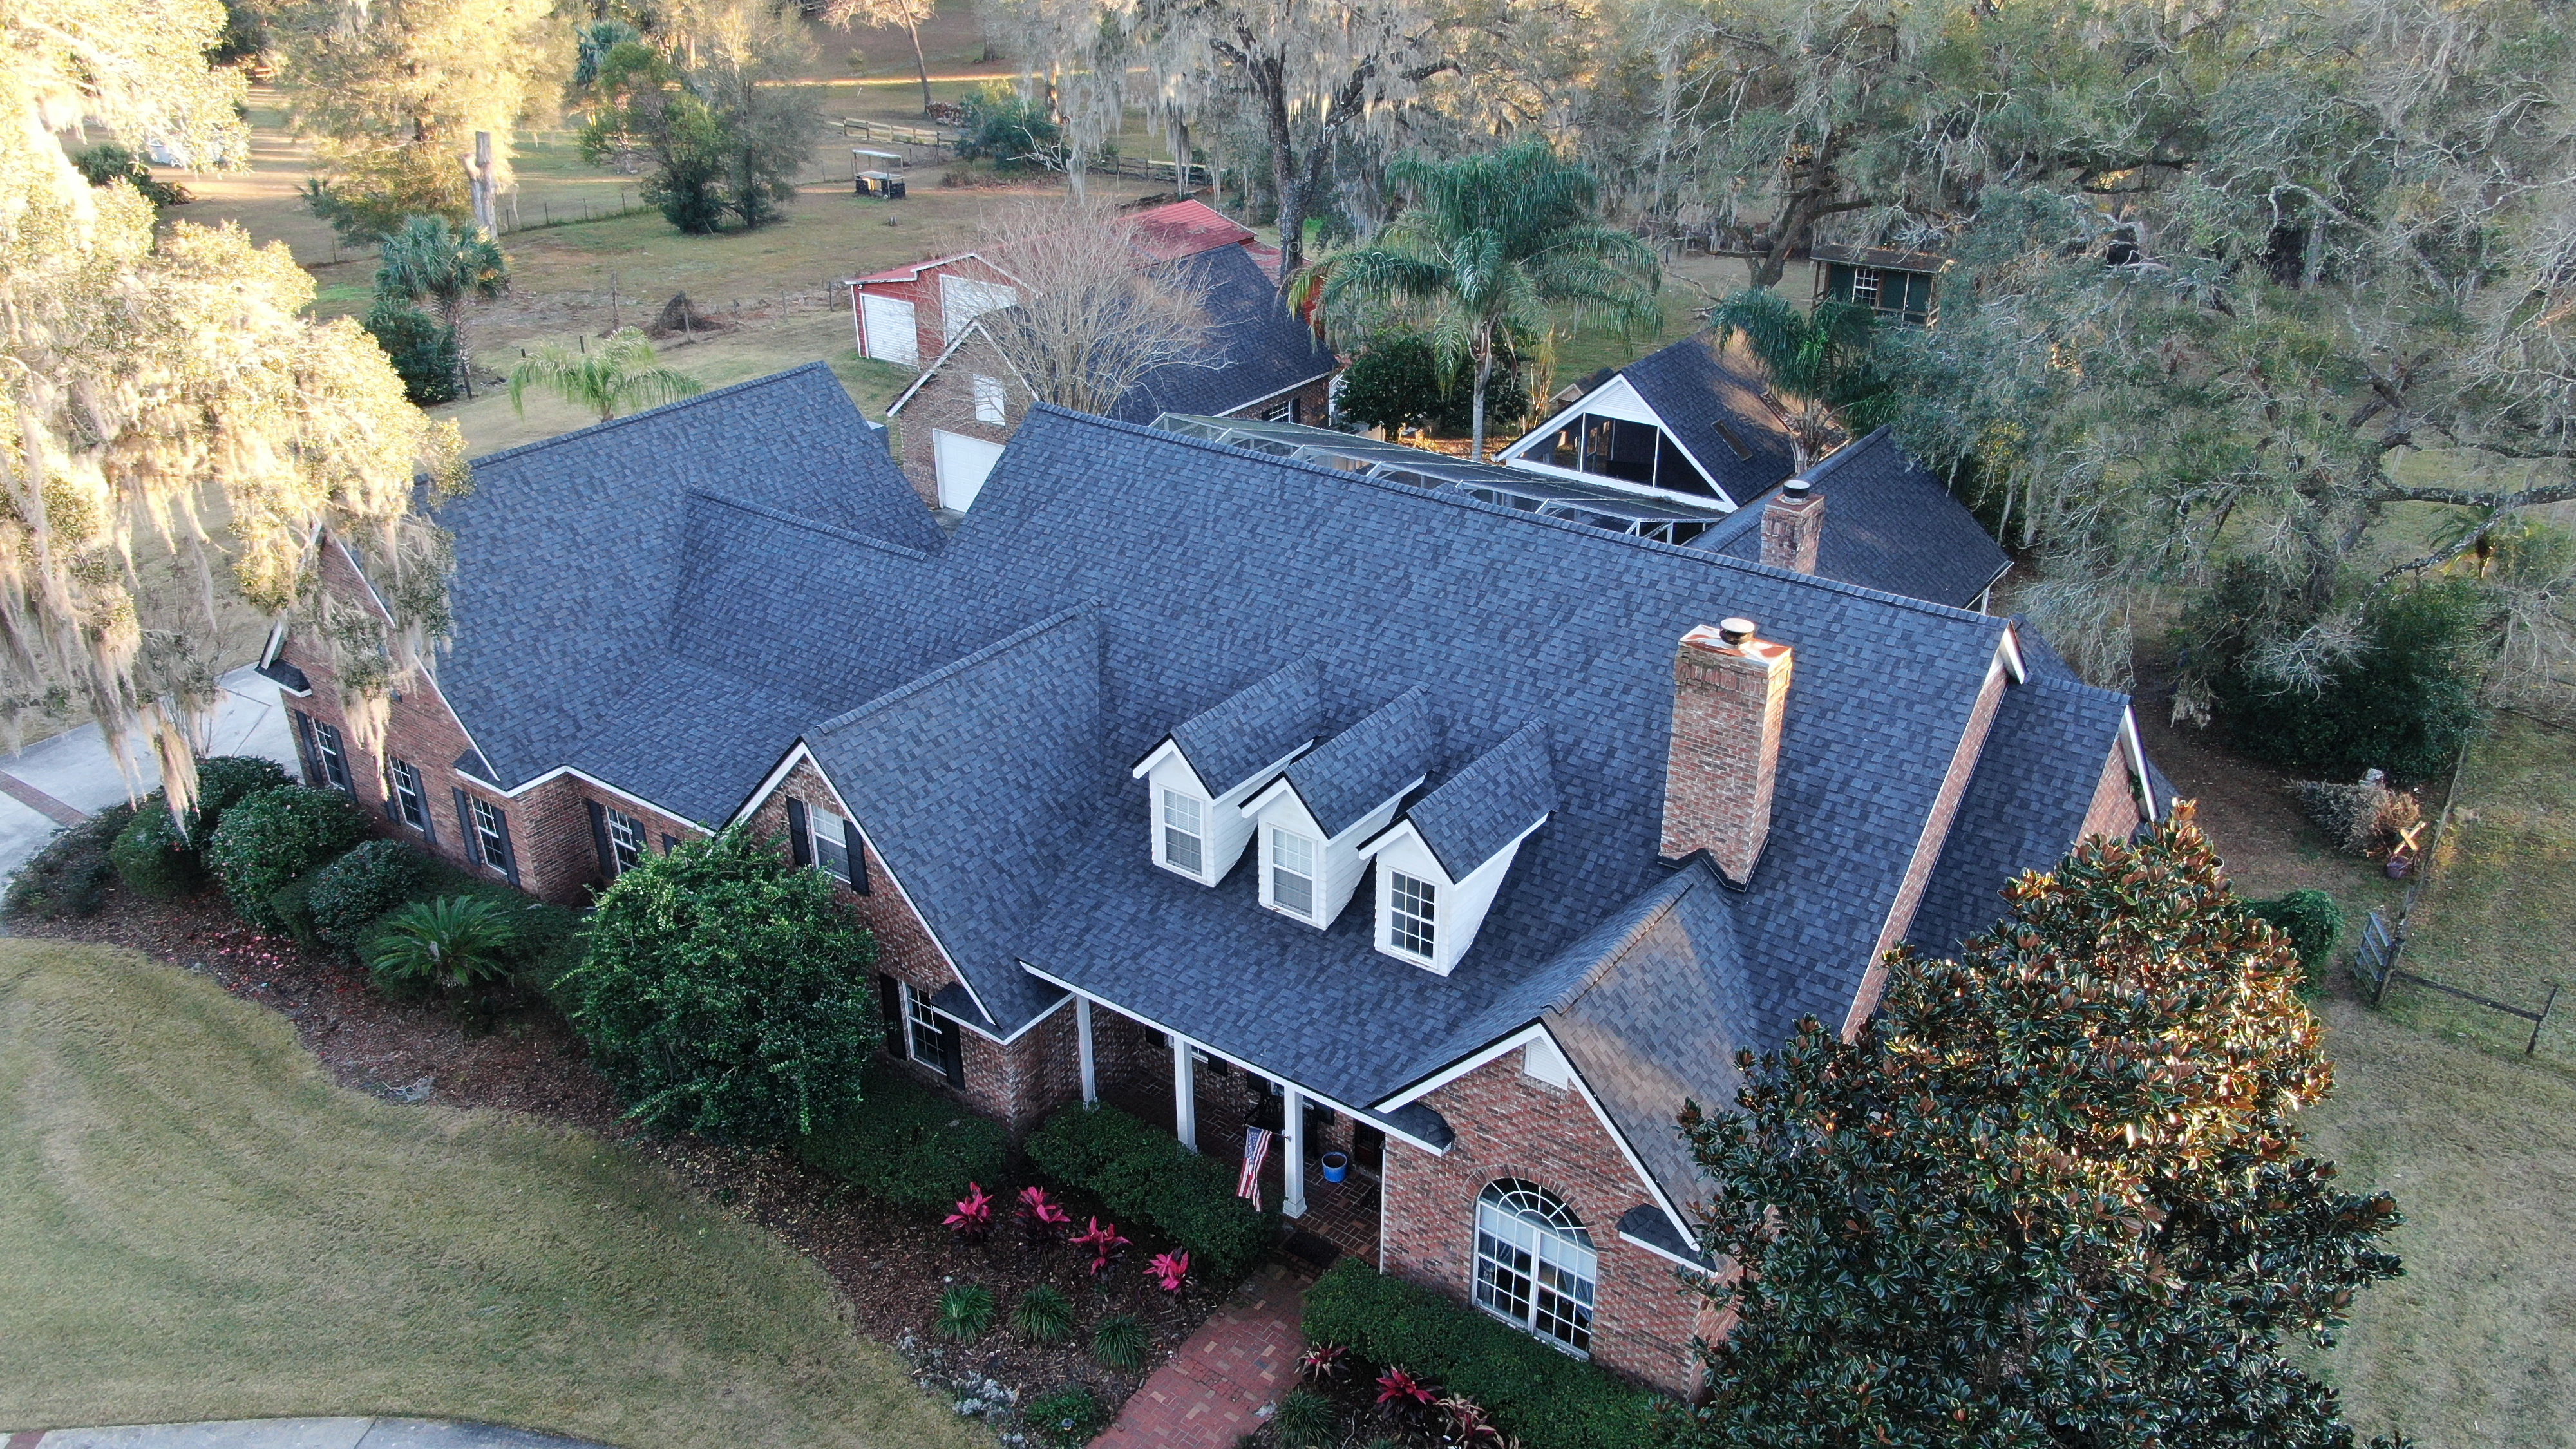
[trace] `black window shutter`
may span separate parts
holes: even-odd
[[[588,810],[601,879],[605,883],[614,881],[617,874],[616,862],[607,831],[605,807],[598,801],[587,801]]]
[[[313,732],[313,722],[309,715],[299,710],[290,711],[294,722],[297,749],[306,784],[318,787],[327,784],[322,774]]]
[[[953,1089],[961,1090],[966,1086],[962,1066],[962,1027],[953,1022],[945,1022],[940,1033],[940,1066],[948,1085]]]
[[[434,810],[427,799],[426,790],[426,778],[419,780],[420,806],[422,813],[420,828],[426,841],[434,846],[437,842]]]
[[[469,795],[460,788],[453,790],[455,809],[465,853],[469,864],[480,866],[483,862],[480,851],[479,833],[475,827]]]
[[[844,842],[849,864],[849,878],[851,887],[858,893],[867,894],[870,890],[864,843],[856,822],[844,820]]]
[[[907,1055],[905,1034],[906,1024],[901,986],[891,974],[880,973],[878,978],[885,1031],[885,1048],[890,1055],[901,1058]]]
[[[678,843],[677,837],[666,833],[661,838],[663,851],[666,856],[674,852]]]
[[[496,810],[493,815],[500,852],[499,864],[510,884],[514,887],[520,885],[520,877],[510,836],[506,811]]]
[[[786,803],[786,807],[792,859],[796,865],[803,866],[812,864],[806,807],[800,800],[790,797]]]

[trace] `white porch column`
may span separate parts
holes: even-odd
[[[1078,996],[1076,1000],[1079,1070],[1082,1101],[1086,1107],[1098,1105],[1093,1022],[1090,999]]]
[[[1174,1035],[1173,1041],[1175,1090],[1176,1134],[1178,1139],[1185,1148],[1194,1153],[1198,1151],[1195,1117],[1195,1094],[1194,1065],[1190,1045],[1184,1040]]]
[[[1282,1210],[1285,1216],[1293,1218],[1301,1217],[1307,1209],[1304,1161],[1305,1100],[1294,1084],[1283,1084],[1284,1128],[1280,1144],[1285,1154],[1282,1164],[1283,1186]]]

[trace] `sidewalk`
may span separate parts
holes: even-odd
[[[350,1418],[239,1420],[167,1425],[126,1426],[5,1432],[5,1449],[160,1449],[604,1449],[608,1446],[492,1425],[426,1419]]]
[[[0,880],[16,870],[42,848],[58,828],[127,799],[127,785],[94,722],[32,745],[16,756],[0,758]],[[298,770],[291,731],[275,684],[246,666],[222,677],[226,693],[213,734],[213,754],[263,754],[284,764],[292,778]],[[127,751],[146,792],[159,784],[158,764],[147,742],[137,737]]]
[[[1295,1361],[1301,1351],[1302,1279],[1276,1262],[1265,1265],[1127,1400],[1117,1420],[1091,1449],[1228,1449],[1267,1420],[1278,1401],[1294,1384]]]

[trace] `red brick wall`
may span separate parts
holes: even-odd
[[[2115,740],[2078,839],[2099,834],[2124,840],[2143,823],[2139,789],[2122,745]]]
[[[1079,1099],[1079,1062],[1072,1007],[1067,1003],[1007,1045],[971,1029],[961,1032],[962,1096],[976,1109],[1023,1133],[1056,1108]],[[844,886],[839,893],[876,937],[880,953],[876,968],[930,997],[960,979],[922,920],[903,895],[871,843],[866,864],[871,891],[864,895]],[[751,827],[786,844],[786,802],[790,797],[849,819],[852,814],[810,762],[801,762],[751,816]],[[926,1082],[944,1085],[944,1078],[933,1066],[905,1063]],[[903,1059],[900,1043],[889,1043],[898,1061]]]
[[[1890,913],[1873,948],[1871,962],[1841,1032],[1849,1040],[1876,1007],[1885,985],[1885,958],[1910,927],[1932,871],[1945,844],[1958,807],[1974,771],[2007,686],[2007,673],[2001,669],[1990,670],[1945,775]]]
[[[1787,647],[1748,635],[1727,643],[1716,625],[1689,630],[1677,645],[1660,851],[1674,860],[1702,850],[1731,882],[1746,882],[1767,841],[1786,698],[1793,685],[1794,661]]]
[[[1579,1090],[1555,1088],[1525,1075],[1516,1050],[1429,1094],[1423,1101],[1446,1118],[1456,1137],[1447,1154],[1438,1156],[1388,1141],[1381,1229],[1385,1270],[1472,1303],[1475,1202],[1485,1187],[1500,1177],[1535,1182],[1564,1201],[1588,1231],[1600,1259],[1591,1352],[1595,1361],[1624,1375],[1682,1394],[1696,1382],[1691,1336],[1712,1326],[1700,1318],[1705,1299],[1684,1287],[1671,1260],[1626,1242],[1616,1231],[1622,1213],[1652,1198]]]
[[[922,379],[894,417],[899,429],[901,468],[928,505],[938,507],[934,429],[1006,444],[1033,403],[1033,397],[979,331],[942,365]],[[1004,424],[978,422],[974,408],[973,378],[978,373],[1003,381],[1006,395]]]
[[[1231,410],[1221,416],[1256,418],[1275,412],[1281,405],[1293,402],[1296,406],[1292,421],[1311,426],[1326,426],[1329,422],[1330,400],[1330,377],[1326,375],[1289,393]],[[1328,365],[1327,359],[1319,355],[1318,365]]]

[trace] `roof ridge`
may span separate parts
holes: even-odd
[[[1054,414],[1077,423],[1122,431],[1143,438],[1230,454],[1301,471],[1348,486],[1369,486],[1607,542],[1683,558],[1721,568],[1750,570],[1820,588],[1950,619],[2003,626],[2003,619],[1931,601],[1883,592],[1814,575],[1779,569],[1685,545],[1676,545],[1492,504],[1444,489],[1425,489],[1364,473],[1337,469],[1218,442],[1035,402],[1029,415]]]
[[[771,385],[818,370],[830,375],[831,370],[828,363],[818,360],[705,391],[686,398],[467,460],[470,466],[478,467],[598,434],[646,419],[659,417],[718,399],[730,397],[764,385]],[[867,422],[861,411],[861,422]]]
[[[1880,441],[1892,435],[1892,424],[1883,424],[1861,439],[1851,443],[1813,464],[1801,475],[1811,483],[1819,481],[1846,460],[1874,446]]]
[[[1571,986],[1561,991],[1545,1009],[1561,1015],[1597,985],[1640,939],[1675,909],[1684,896],[1705,882],[1691,879],[1692,870],[1714,870],[1702,855],[1687,863],[1669,879],[1652,888],[1665,896],[1609,945]]]
[[[1076,618],[1097,615],[1100,606],[1094,601],[1061,610],[894,688],[842,714],[822,721],[812,728],[819,733],[842,729],[864,717],[938,684]]]
[[[777,522],[848,542],[876,548],[918,561],[928,561],[934,558],[931,554],[849,529],[702,488],[683,489],[684,496],[735,509]]]

